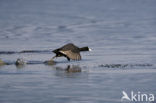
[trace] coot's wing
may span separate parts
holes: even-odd
[[[71,43],[70,43],[68,44],[67,44],[61,47],[60,50],[65,51],[71,50],[73,52],[79,52],[79,48],[78,47]]]
[[[65,51],[58,51],[61,53],[65,55],[69,58],[73,60],[81,60],[81,56],[79,52],[77,53],[70,51],[72,50],[69,50]]]

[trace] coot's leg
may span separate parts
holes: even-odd
[[[52,57],[52,60],[56,58],[58,56],[54,55],[56,56]]]

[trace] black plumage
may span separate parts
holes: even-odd
[[[84,47],[80,48],[71,43],[70,43],[68,44],[67,44],[63,46],[60,48],[56,49],[51,52],[54,52],[56,55],[52,58],[60,57],[64,56],[65,57],[69,60],[67,61],[70,61],[70,59],[75,60],[81,60],[81,57],[80,52],[83,51],[88,51],[92,50],[87,47]]]

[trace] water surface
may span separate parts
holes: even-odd
[[[112,0],[43,0],[0,0],[0,57],[4,62],[14,63],[17,58],[23,58],[27,61],[37,61],[42,62],[50,59],[55,55],[49,51],[51,51],[67,43],[73,43],[81,47],[88,46],[93,50],[90,52],[81,53],[82,57],[82,61],[73,61],[69,62],[64,58],[56,58],[57,63],[56,65],[50,66],[40,63],[26,65],[23,67],[16,67],[14,64],[10,65],[0,66],[0,103],[20,103],[18,102],[26,103],[30,102],[37,103],[82,103],[121,103],[122,92],[123,90],[128,93],[132,90],[136,92],[156,94],[156,63],[155,65],[156,57],[155,48],[156,42],[156,15],[155,13],[156,9],[156,0],[120,0],[116,1]],[[81,69],[81,72],[69,72],[65,70],[70,67],[71,68],[77,68]],[[38,52],[19,53],[24,50],[33,50]]]

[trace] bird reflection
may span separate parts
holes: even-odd
[[[67,67],[66,68],[60,67],[56,67],[56,70],[59,70],[64,71],[68,73],[75,72],[81,72],[81,67],[77,65],[67,65]]]

